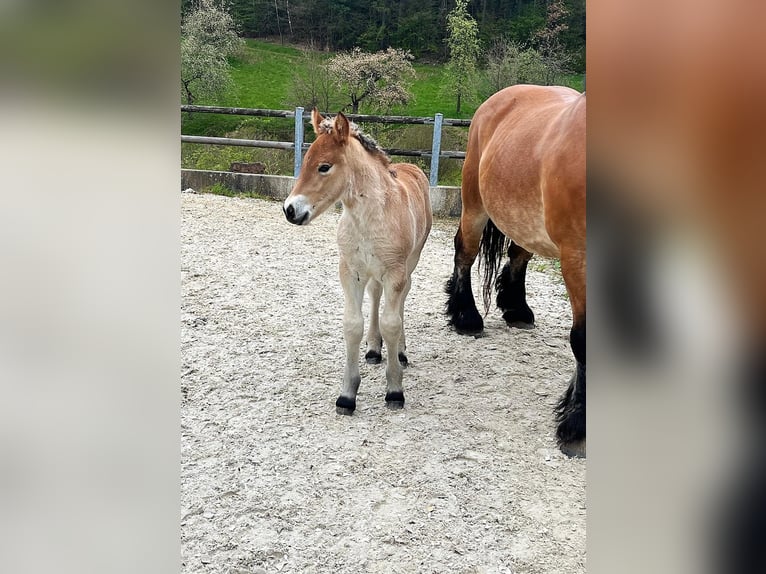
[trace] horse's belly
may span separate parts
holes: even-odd
[[[558,247],[550,238],[545,228],[544,224],[540,225],[535,225],[528,221],[510,220],[503,220],[503,225],[496,223],[496,226],[509,238],[514,242],[526,250],[544,257],[560,258],[560,251]]]
[[[487,194],[482,193],[482,199],[487,213],[498,229],[517,244],[528,251],[546,257],[558,258],[560,254],[559,248],[552,240],[547,232],[542,202],[536,198],[524,197],[520,194],[515,197],[513,193],[499,194],[495,193]]]

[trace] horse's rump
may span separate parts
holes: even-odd
[[[573,138],[573,130],[578,138],[579,114],[573,112],[581,95],[572,89],[521,85],[509,87],[494,95],[481,106],[474,117],[469,135],[467,164],[475,162],[474,175],[469,167],[468,181],[464,182],[464,201],[472,201],[467,196],[474,193],[489,217],[503,233],[528,251],[550,257],[559,257],[559,242],[552,238],[546,222],[546,203],[559,203],[561,198],[548,197],[551,192],[560,195],[581,187],[584,193],[584,167],[578,183],[576,169],[585,162],[584,122],[581,143]],[[470,181],[472,174],[476,181]]]

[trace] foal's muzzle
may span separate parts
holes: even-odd
[[[286,201],[286,205],[283,205],[283,211],[288,222],[298,225],[302,225],[306,223],[310,216],[309,210],[305,209],[301,203],[298,204],[298,209],[296,209],[292,202],[288,203]]]

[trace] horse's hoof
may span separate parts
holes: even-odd
[[[534,316],[530,308],[528,307],[520,309],[509,309],[504,311],[502,316],[508,326],[523,329],[530,329],[534,327]]]
[[[573,458],[586,458],[586,440],[584,439],[561,443],[560,446],[560,450],[566,455]]]
[[[525,330],[533,329],[535,326],[534,322],[512,321],[506,321],[506,325],[510,328],[524,329]]]
[[[398,359],[400,363],[403,367],[407,367],[409,363],[408,360],[407,356],[403,353],[399,352],[401,353],[398,353]]]
[[[403,392],[399,391],[400,392],[387,392],[385,399],[387,408],[394,410],[399,410],[403,408],[405,400]]]
[[[343,396],[339,396],[336,402],[336,412],[337,414],[349,416],[352,415],[356,407],[356,403],[355,399]]]
[[[379,352],[372,350],[368,350],[365,356],[365,361],[369,364],[380,364],[382,360],[382,356]]]
[[[474,308],[473,310],[459,313],[452,318],[451,323],[457,333],[464,335],[477,335],[481,334],[484,328],[483,320],[480,314]]]

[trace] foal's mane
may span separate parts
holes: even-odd
[[[386,152],[379,145],[374,138],[364,132],[356,123],[349,121],[350,131],[350,135],[356,138],[361,144],[364,149],[382,162],[384,167],[388,167],[391,162],[390,158]],[[335,119],[333,116],[324,118],[319,127],[320,133],[332,134]]]

